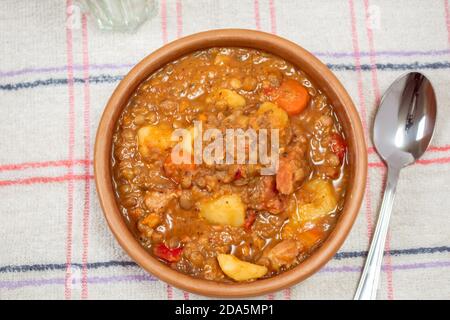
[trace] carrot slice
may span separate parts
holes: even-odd
[[[298,82],[291,79],[289,79],[284,81],[278,89],[277,97],[275,101],[279,107],[283,108],[289,115],[296,115],[302,112],[307,106],[309,102],[310,98],[307,89]]]
[[[308,250],[312,248],[315,245],[322,239],[324,234],[323,231],[317,228],[314,228],[307,231],[303,232],[298,235],[298,239],[300,240],[304,247],[304,249]]]

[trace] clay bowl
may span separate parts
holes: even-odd
[[[195,293],[210,296],[235,297],[256,296],[279,290],[296,284],[312,275],[331,259],[344,242],[355,220],[363,198],[367,171],[367,155],[364,134],[358,113],[349,95],[335,76],[326,66],[310,53],[296,44],[274,35],[256,31],[236,29],[228,29],[203,32],[183,38],[168,44],[146,57],[131,70],[118,85],[107,104],[99,124],[96,138],[94,164],[96,186],[103,211],[110,228],[124,250],[145,270],[162,280],[178,288]],[[167,63],[193,51],[216,46],[250,47],[275,54],[303,70],[309,77],[328,97],[335,109],[347,140],[350,169],[350,179],[343,210],[334,229],[325,242],[307,259],[295,268],[274,277],[247,283],[221,283],[199,279],[177,272],[151,256],[138,242],[128,228],[120,212],[114,195],[111,165],[112,137],[115,124],[131,95],[140,83],[158,69]]]

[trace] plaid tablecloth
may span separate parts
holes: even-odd
[[[380,299],[405,299],[450,298],[450,77],[450,10],[448,0],[344,0],[340,1],[322,0],[297,1],[265,0],[214,1],[196,0],[158,1],[158,13],[134,34],[101,32],[92,20],[69,1],[53,0],[1,0],[0,8],[0,298],[65,299],[95,298],[196,299],[201,297],[178,290],[158,280],[135,265],[119,246],[106,226],[95,191],[92,163],[94,137],[98,121],[107,100],[120,79],[135,63],[160,46],[181,36],[208,29],[234,27],[264,30],[288,38],[311,51],[328,64],[348,90],[358,107],[365,128],[370,129],[379,97],[396,77],[409,70],[421,70],[434,84],[439,104],[438,126],[432,145],[421,161],[402,171],[387,244],[379,293]],[[262,298],[273,299],[349,299],[353,296],[379,209],[386,170],[368,139],[370,157],[368,187],[359,217],[342,249],[320,272],[301,284]]]

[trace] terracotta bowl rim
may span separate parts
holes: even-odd
[[[133,260],[149,273],[177,288],[202,295],[221,297],[240,297],[257,296],[280,290],[296,284],[314,274],[331,259],[342,245],[356,219],[364,194],[367,171],[367,152],[364,133],[358,113],[349,95],[334,74],[319,60],[303,48],[292,42],[275,35],[258,31],[242,29],[221,29],[197,33],[172,42],[153,52],[137,64],[119,83],[106,106],[98,127],[94,150],[94,173],[97,190],[101,206],[109,226],[118,242]],[[288,61],[295,58],[302,61],[302,65],[294,64],[307,73],[312,80],[319,79],[326,84],[327,95],[334,94],[342,105],[342,110],[337,114],[340,119],[345,118],[348,123],[346,134],[354,143],[348,148],[353,160],[351,170],[350,189],[347,193],[343,210],[334,229],[324,243],[306,260],[294,268],[271,278],[245,283],[222,283],[195,278],[176,271],[151,256],[139,243],[128,228],[120,212],[115,199],[111,176],[111,156],[112,134],[118,116],[136,87],[152,73],[167,63],[190,52],[214,46],[248,47],[263,50],[281,57]]]

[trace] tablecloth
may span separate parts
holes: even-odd
[[[274,33],[296,42],[327,63],[348,90],[358,108],[366,131],[369,148],[369,174],[364,202],[350,235],[338,253],[320,272],[298,285],[260,298],[267,299],[350,299],[354,294],[379,209],[386,169],[372,147],[370,130],[377,104],[383,92],[396,77],[409,70],[423,71],[434,84],[439,104],[437,130],[429,150],[418,163],[402,171],[393,213],[378,297],[382,299],[425,299],[450,298],[450,107],[450,12],[448,0],[309,0],[301,1],[261,0],[216,1],[198,0],[159,0],[156,15],[133,34],[100,31],[89,15],[81,12],[76,2],[56,0],[1,0],[0,8],[0,299],[198,299],[202,297],[176,289],[148,274],[131,261],[112,236],[106,224],[97,199],[92,168],[94,138],[100,115],[109,97],[123,75],[138,61],[167,42],[198,31],[228,27],[256,29]]]

